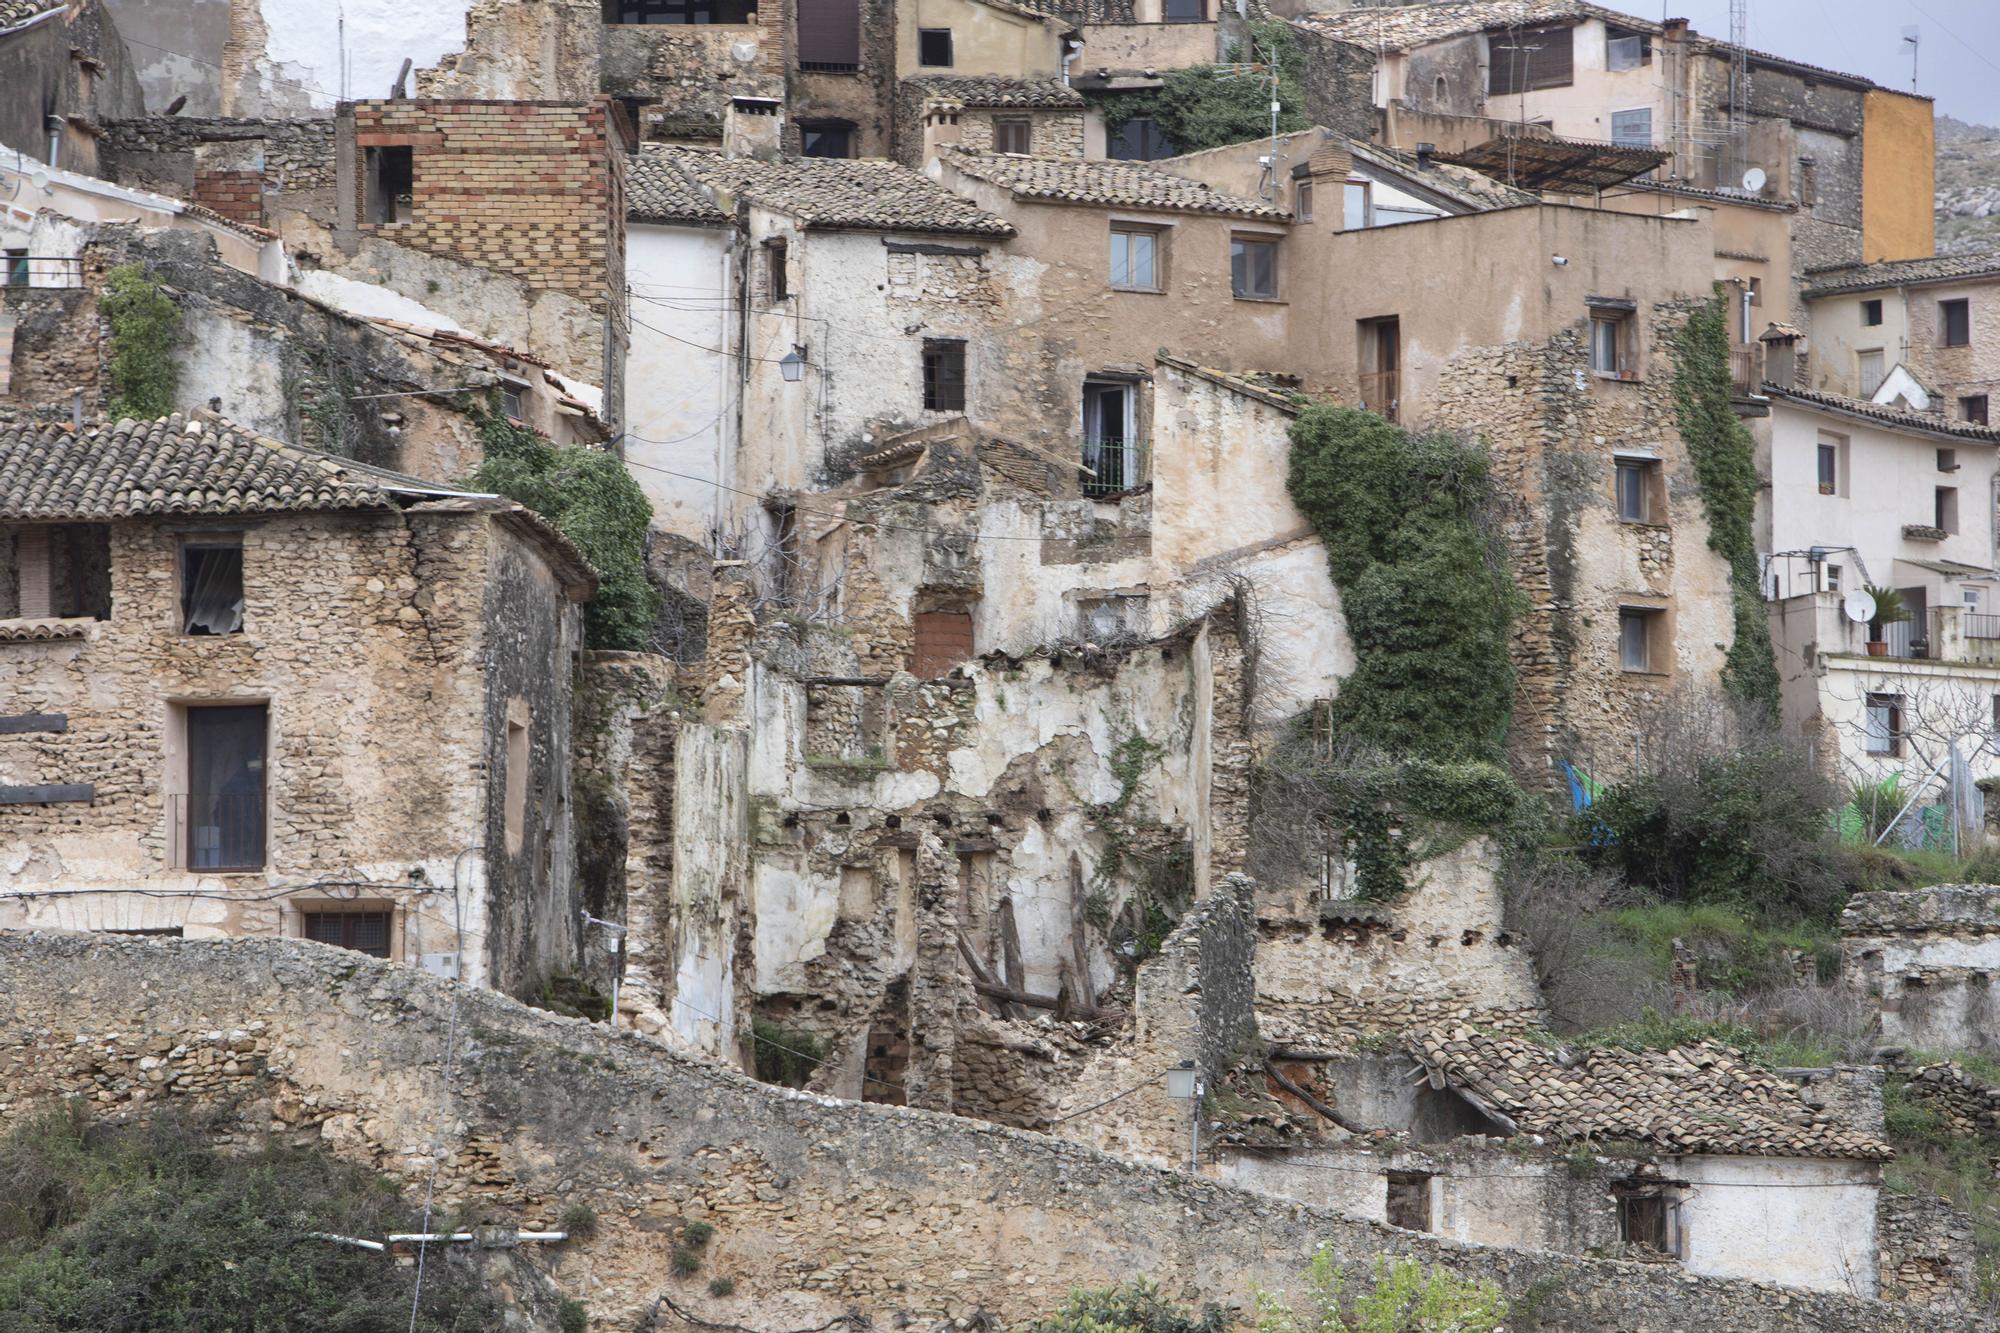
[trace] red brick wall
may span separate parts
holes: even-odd
[[[972,657],[974,647],[972,621],[969,614],[961,611],[918,612],[914,617],[914,634],[915,644],[912,674],[921,679],[935,679]]]
[[[233,220],[259,226],[263,225],[262,173],[255,171],[229,171],[200,168],[195,173],[193,201]]]

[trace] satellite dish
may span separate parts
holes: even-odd
[[[1767,181],[1767,174],[1763,169],[1756,167],[1751,167],[1744,173],[1741,183],[1742,187],[1746,192],[1757,193],[1763,189]]]
[[[1876,613],[1875,599],[1865,589],[1855,589],[1847,592],[1843,599],[1843,607],[1846,617],[1852,622],[1859,624],[1871,623]]]

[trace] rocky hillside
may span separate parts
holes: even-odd
[[[2000,129],[1963,122],[1944,115],[1936,120],[1936,190],[1937,252],[1954,253],[2000,248]]]

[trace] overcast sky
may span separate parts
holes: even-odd
[[[1887,86],[1909,89],[1911,70],[1908,47],[1902,40],[1903,27],[1914,24],[1920,31],[1917,92],[1936,98],[1937,110],[1963,120],[2000,127],[2000,0],[1748,0],[1749,46],[1756,49],[1863,76]],[[1662,11],[1641,0],[1601,0],[1610,7],[1654,19],[1672,15],[1687,17],[1698,32],[1725,40],[1729,34],[1729,0],[1670,0]]]

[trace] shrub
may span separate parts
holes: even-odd
[[[562,1333],[586,1333],[589,1321],[588,1311],[582,1302],[574,1298],[565,1296],[560,1299],[558,1307],[558,1326]]]
[[[1427,1268],[1415,1259],[1377,1259],[1373,1283],[1350,1298],[1345,1275],[1334,1263],[1330,1247],[1322,1245],[1305,1274],[1308,1304],[1302,1316],[1272,1292],[1257,1292],[1257,1333],[1454,1333],[1485,1333],[1504,1325],[1511,1304],[1492,1282],[1464,1278],[1443,1267]]]
[[[173,411],[179,373],[173,354],[181,333],[180,310],[164,292],[159,281],[142,263],[117,266],[107,273],[108,288],[100,307],[110,329],[112,399],[109,406],[113,418],[153,419]]]
[[[787,1027],[764,1018],[752,1018],[753,1059],[756,1076],[762,1081],[802,1089],[813,1072],[825,1059],[830,1049],[826,1040],[812,1033]]]
[[[645,575],[644,551],[652,509],[643,492],[615,453],[583,446],[557,446],[533,430],[515,425],[490,406],[479,419],[484,461],[463,485],[509,497],[546,518],[585,555],[600,576],[599,591],[586,609],[585,636],[590,648],[639,650],[648,646],[658,606],[658,594]]]
[[[596,1237],[599,1230],[599,1218],[594,1208],[587,1203],[579,1201],[568,1204],[560,1214],[559,1225],[572,1239],[588,1241]]]
[[[693,1221],[686,1224],[683,1230],[683,1240],[686,1245],[698,1249],[704,1246],[713,1238],[715,1231],[713,1225],[705,1221]]]
[[[1156,1282],[1142,1278],[1115,1288],[1074,1291],[1058,1312],[1029,1325],[1026,1333],[1227,1333],[1224,1312],[1211,1304],[1199,1316],[1163,1297]]]
[[[701,1256],[696,1251],[683,1247],[676,1247],[672,1252],[670,1264],[671,1270],[676,1277],[685,1278],[693,1276],[700,1270],[702,1263]]]
[[[1108,131],[1115,136],[1133,116],[1150,116],[1177,153],[1189,153],[1270,136],[1270,84],[1264,77],[1240,75],[1207,64],[1167,72],[1158,89],[1114,98],[1104,106]],[[1229,53],[1230,62],[1273,59],[1279,66],[1280,133],[1285,133],[1309,127],[1302,110],[1305,101],[1301,73],[1306,66],[1296,38],[1284,22],[1260,22],[1249,25],[1255,47],[1251,55],[1234,46]]]
[[[735,1294],[736,1284],[733,1278],[725,1276],[719,1276],[709,1281],[708,1288],[710,1295],[719,1298],[725,1298]]]

